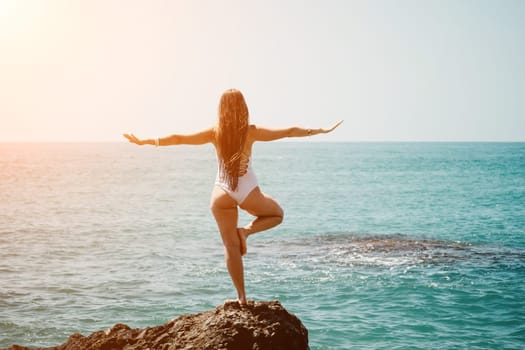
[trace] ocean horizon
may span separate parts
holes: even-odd
[[[244,259],[248,299],[280,301],[287,310],[299,317],[309,331],[310,349],[522,349],[525,345],[525,142],[375,141],[337,142],[296,142],[256,143],[252,160],[262,191],[274,197],[284,209],[285,221],[276,228],[249,238],[247,255]],[[0,150],[0,347],[18,345],[44,347],[62,344],[71,333],[89,334],[121,322],[137,328],[161,324],[180,315],[206,311],[236,296],[225,266],[221,240],[209,208],[209,196],[215,179],[216,163],[213,146],[140,147],[123,142],[2,142]],[[246,224],[252,217],[242,212],[239,221]]]

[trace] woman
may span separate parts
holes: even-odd
[[[281,223],[283,219],[283,211],[275,200],[261,191],[258,185],[256,177],[251,165],[252,145],[257,141],[271,141],[287,137],[302,137],[331,132],[343,122],[341,120],[329,129],[307,129],[296,127],[281,129],[269,129],[249,124],[249,116],[248,109],[243,96],[240,91],[232,89],[227,91],[222,95],[219,106],[217,126],[189,135],[175,135],[154,139],[139,139],[133,135],[123,134],[129,141],[138,145],[148,145],[164,146],[185,144],[196,145],[211,143],[215,146],[218,162],[218,171],[215,184],[211,196],[211,209],[220,231],[225,250],[225,258],[227,267],[238,295],[238,301],[241,305],[246,303],[242,257],[247,251],[246,239],[252,234],[269,229]],[[251,223],[243,227],[238,228],[238,207],[256,217]]]

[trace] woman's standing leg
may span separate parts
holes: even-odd
[[[237,203],[220,188],[215,187],[212,193],[211,200],[211,209],[219,228],[224,246],[226,264],[233,283],[237,291],[239,304],[246,304],[246,298],[244,280],[243,262],[241,252],[241,241],[237,232],[238,214]]]

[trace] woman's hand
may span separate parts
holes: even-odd
[[[327,129],[322,129],[322,133],[329,133],[336,129],[341,123],[343,123],[344,120],[341,120],[339,121],[331,127]]]
[[[132,134],[123,134],[124,137],[129,140],[130,143],[133,143],[139,145],[144,145],[145,143],[144,141],[139,139],[135,136]]]

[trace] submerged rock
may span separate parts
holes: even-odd
[[[56,347],[44,348],[48,350],[143,350],[147,349],[158,350],[194,349],[205,350],[231,349],[248,350],[261,350],[265,349],[280,350],[308,349],[308,331],[297,317],[287,312],[285,308],[277,301],[251,303],[242,307],[236,302],[227,302],[213,310],[192,315],[183,315],[163,325],[141,329],[132,329],[126,325],[118,324],[108,330],[96,332],[88,336],[83,336],[77,333],[70,336],[66,343]],[[14,345],[6,350],[30,350],[30,348]]]

